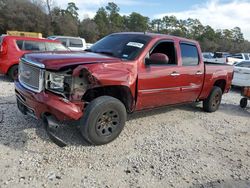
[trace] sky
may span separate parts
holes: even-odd
[[[241,28],[245,38],[250,41],[250,0],[203,0],[205,1],[197,0],[153,0],[151,1],[143,0],[80,0],[54,0],[56,5],[62,8],[66,8],[68,2],[74,2],[79,9],[79,14],[80,18],[88,17],[92,18],[100,7],[105,6],[111,1],[115,3],[119,6],[120,10],[120,14],[124,15],[128,15],[133,12],[137,12],[152,19],[161,18],[167,15],[174,15],[179,19],[196,18],[200,20],[203,25],[209,25],[216,29],[231,29],[237,26]]]

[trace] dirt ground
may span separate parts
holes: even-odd
[[[125,128],[117,140],[107,145],[94,147],[84,142],[77,128],[69,123],[60,127],[59,132],[69,145],[64,148],[60,148],[50,141],[43,128],[41,122],[21,114],[17,109],[14,92],[14,84],[4,76],[0,76],[0,187],[104,187],[206,187],[240,187],[245,188],[250,187],[250,106],[246,109],[239,108],[240,91],[236,89],[223,96],[223,100],[219,110],[214,113],[206,113],[202,111],[201,104],[170,107],[130,115]]]

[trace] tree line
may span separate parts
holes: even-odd
[[[112,2],[108,3],[107,6],[101,7],[100,6],[93,19],[86,17],[81,20],[78,12],[80,10],[74,2],[70,2],[65,9],[53,5],[53,0],[0,0],[0,34],[6,33],[7,30],[14,30],[35,32],[39,32],[43,33],[43,36],[58,35],[79,36],[85,38],[87,42],[94,42],[103,37],[111,33],[124,31],[145,32],[151,32],[174,35],[193,39],[199,41],[204,52],[205,51],[225,51],[233,53],[244,52],[250,52],[250,41],[245,40],[240,28],[236,26],[235,28],[229,29],[214,29],[208,25],[204,25],[197,19],[186,18],[186,20],[178,19],[174,16],[166,16],[160,19],[155,19],[151,20],[147,17],[133,11],[130,15],[121,15],[119,6]]]

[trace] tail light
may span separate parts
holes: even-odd
[[[7,54],[7,43],[3,41],[1,45],[0,46],[0,54],[3,55]]]

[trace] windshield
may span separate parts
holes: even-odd
[[[86,51],[90,51],[96,53],[101,53],[120,58],[128,60],[134,60],[141,52],[147,44],[150,41],[151,37],[145,35],[139,34],[112,34],[98,41],[98,42],[91,46],[91,48],[86,50]]]

